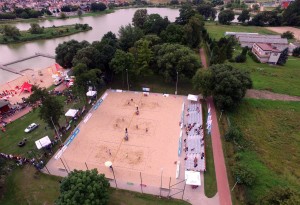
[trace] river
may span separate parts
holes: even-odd
[[[22,58],[33,55],[37,52],[54,55],[55,53],[55,49],[59,44],[72,39],[79,41],[88,40],[86,41],[92,42],[101,39],[104,34],[111,31],[117,34],[120,26],[128,24],[132,22],[132,18],[137,8],[131,8],[127,9],[123,9],[117,10],[113,13],[96,16],[83,17],[79,18],[72,18],[63,20],[59,19],[51,20],[42,20],[39,22],[40,26],[49,27],[54,25],[57,26],[75,24],[75,23],[88,24],[94,28],[89,31],[76,34],[65,37],[21,43],[6,45],[0,45],[0,64],[4,64]],[[45,58],[34,58],[29,61],[23,61],[23,62],[10,65],[10,66],[17,70],[21,70],[25,68],[30,68],[34,69],[47,67],[54,63],[54,60]],[[157,13],[161,15],[162,17],[167,16],[172,23],[175,19],[179,15],[179,9],[163,8],[147,8],[149,14]],[[19,76],[3,70],[0,70],[0,85]],[[24,23],[20,22],[15,24],[20,30],[28,30],[30,27],[30,23]]]

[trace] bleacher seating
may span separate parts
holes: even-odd
[[[185,145],[184,146],[184,150],[186,155],[185,160],[185,169],[187,170],[200,171],[206,171],[205,158],[204,133],[203,134],[202,112],[201,103],[195,103],[191,102],[187,107],[186,114],[187,120],[184,121],[188,123],[184,125],[186,130],[184,133],[185,133],[184,141]],[[194,161],[196,156],[197,160],[196,167]]]

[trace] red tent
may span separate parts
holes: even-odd
[[[31,92],[32,86],[32,85],[27,82],[24,82],[22,86],[21,87],[20,95],[23,91],[27,91],[31,93],[32,91]]]

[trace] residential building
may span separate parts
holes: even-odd
[[[275,47],[270,44],[266,43],[254,43],[252,49],[252,53],[256,55],[260,62],[264,63],[277,64],[279,57],[280,57],[281,51],[279,50]]]

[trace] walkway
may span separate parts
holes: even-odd
[[[208,97],[207,100],[208,107],[209,105],[211,109],[212,123],[212,128],[211,132],[212,142],[213,153],[215,169],[216,174],[218,194],[220,202],[221,205],[230,205],[232,204],[231,197],[227,175],[223,151],[222,147],[221,138],[218,125],[217,115],[216,111],[212,97]],[[204,50],[201,47],[200,51],[200,55],[203,67],[206,68],[208,67]]]
[[[300,101],[300,97],[298,96],[293,96],[282,94],[275,93],[268,91],[264,90],[260,90],[248,89],[245,97],[247,98],[262,99],[274,100],[289,101]]]

